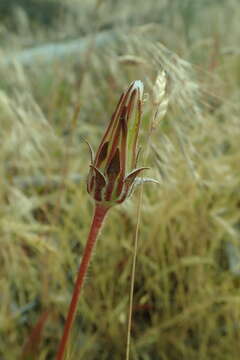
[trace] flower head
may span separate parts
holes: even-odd
[[[145,167],[137,168],[138,152],[138,145],[139,129],[141,120],[142,110],[143,86],[142,82],[138,80],[131,83],[127,91],[122,94],[97,151],[95,158],[92,153],[92,159],[87,184],[87,189],[96,202],[106,203],[107,207],[115,204],[122,203],[131,193],[133,189],[135,179]]]

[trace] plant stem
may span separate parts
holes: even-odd
[[[137,208],[137,222],[134,235],[134,249],[133,254],[132,267],[130,285],[129,306],[128,320],[127,329],[127,336],[126,351],[126,355],[125,360],[129,360],[130,358],[130,350],[131,334],[132,316],[133,308],[134,286],[136,270],[137,256],[139,237],[140,226],[141,216],[141,209],[143,194],[143,184],[141,184],[140,191],[138,199]]]
[[[136,270],[137,256],[139,237],[141,217],[141,209],[143,198],[143,182],[140,186],[137,207],[137,219],[135,231],[134,236],[134,245],[131,276],[130,284],[129,307],[127,330],[126,354],[125,360],[130,360],[131,331],[133,310],[134,287]],[[147,144],[144,154],[143,163],[146,164],[151,142],[151,136],[154,130],[153,126],[153,122],[156,116],[156,110],[155,108],[152,119],[149,125],[149,129],[148,133]]]
[[[78,274],[74,288],[71,302],[69,308],[63,334],[58,349],[56,360],[62,360],[66,349],[67,343],[71,330],[74,320],[77,308],[79,296],[81,291],[88,268],[90,261],[93,249],[95,244],[104,219],[109,208],[96,204],[91,226],[87,241],[82,258],[78,272]]]

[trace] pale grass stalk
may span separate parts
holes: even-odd
[[[167,86],[166,74],[163,69],[158,75],[152,90],[152,102],[153,108],[151,120],[149,126],[147,142],[143,157],[143,164],[145,165],[147,161],[148,156],[151,143],[152,134],[159,124],[160,120],[163,119],[167,111],[168,103],[168,97],[166,93],[166,84]],[[139,242],[139,238],[141,217],[141,210],[143,198],[143,182],[141,182],[137,205],[137,219],[134,236],[134,247],[132,265],[131,278],[130,283],[129,304],[129,308],[127,330],[126,353],[125,359],[128,360],[130,359],[131,331],[132,321],[134,290],[135,276],[136,272],[137,254]]]
[[[130,356],[130,352],[131,332],[133,303],[134,291],[135,275],[136,271],[137,253],[139,240],[139,236],[141,217],[141,212],[143,193],[143,182],[140,186],[140,188],[137,205],[137,221],[134,236],[134,248],[132,264],[131,279],[130,287],[129,302],[129,312],[128,317],[127,334],[126,355],[126,360],[129,360]]]

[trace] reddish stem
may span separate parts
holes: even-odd
[[[93,249],[95,244],[104,219],[107,212],[109,208],[104,207],[100,205],[96,205],[89,234],[80,265],[78,272],[78,274],[74,288],[71,302],[69,308],[67,318],[65,324],[64,331],[58,349],[56,360],[62,360],[66,349],[67,343],[75,317],[79,297],[89,265]]]

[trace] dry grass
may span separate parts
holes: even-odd
[[[98,23],[95,27],[85,20],[80,24],[86,33],[114,26],[119,36],[103,50],[94,48],[81,59],[42,67],[37,65],[25,70],[18,65],[0,70],[0,113],[1,131],[0,174],[1,178],[0,195],[1,202],[0,231],[0,359],[5,360],[18,359],[33,327],[45,312],[49,312],[41,337],[41,342],[36,359],[53,359],[62,329],[73,286],[73,281],[88,231],[92,205],[86,190],[84,178],[88,171],[89,153],[81,137],[85,137],[95,148],[120,94],[132,79],[141,79],[146,85],[146,98],[142,141],[146,143],[146,130],[151,114],[150,88],[161,67],[166,71],[168,79],[169,111],[152,138],[148,162],[151,167],[147,176],[159,179],[161,185],[144,184],[140,239],[134,297],[131,360],[228,360],[238,359],[240,350],[240,305],[239,272],[227,250],[232,243],[237,258],[239,249],[240,200],[239,99],[240,70],[237,27],[240,10],[237,0],[212,2],[205,0],[196,8],[183,7],[179,12],[180,1],[172,2],[172,8],[161,2],[146,2],[137,8],[131,4],[112,6],[112,2],[106,1],[97,9],[92,1],[82,6],[81,17],[99,13]],[[123,205],[114,209],[107,220],[98,244],[85,287],[72,337],[69,359],[104,360],[124,360],[126,340],[128,302],[134,231],[136,224],[136,194]],[[18,47],[24,46],[24,38],[10,34],[12,47],[19,37]],[[81,105],[77,122],[72,118],[76,104]],[[38,28],[39,33],[30,35],[39,41],[45,32]],[[57,31],[57,27],[49,34],[52,39]],[[74,33],[73,25],[69,29],[68,37]],[[228,17],[232,10],[231,24]],[[106,16],[111,8],[111,16]],[[151,25],[159,20],[160,24]]]

